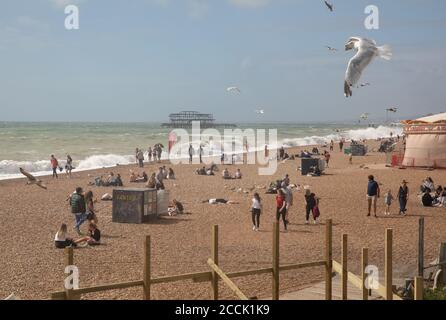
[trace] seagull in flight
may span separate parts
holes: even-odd
[[[234,92],[241,93],[241,91],[238,87],[234,86],[233,87],[229,87],[227,88],[227,92]]]
[[[325,0],[325,2],[324,0],[325,4],[330,11],[332,12],[334,11],[334,7],[333,4],[332,4]]]
[[[385,111],[396,113],[398,110],[398,108],[394,107],[392,108],[385,109],[387,110]]]
[[[345,45],[345,50],[347,51],[355,49],[357,52],[355,56],[349,61],[345,76],[344,87],[344,93],[346,97],[352,97],[352,92],[351,87],[356,86],[361,77],[363,72],[377,56],[386,60],[391,60],[392,54],[390,47],[386,45],[378,47],[376,41],[358,37],[351,37]]]
[[[369,86],[372,84],[369,83],[361,83],[361,84],[357,86],[357,88]]]
[[[28,181],[27,180],[27,185],[36,185],[40,187],[40,188],[47,189],[46,185],[44,185],[42,181],[38,179],[26,171],[22,168],[20,168],[20,172],[26,177],[27,177]]]
[[[259,109],[255,111],[257,112],[255,113],[260,114],[265,114],[265,111],[263,109]]]
[[[337,49],[330,46],[324,46],[330,51],[337,52],[338,50]]]

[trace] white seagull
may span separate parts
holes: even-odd
[[[263,114],[266,112],[262,109],[259,109],[255,111],[257,112],[255,113],[259,114]]]
[[[229,87],[227,88],[227,92],[234,92],[241,93],[241,90],[237,87],[233,86],[235,87]]]
[[[346,97],[352,97],[352,92],[351,87],[356,86],[361,77],[362,74],[365,69],[376,57],[380,57],[386,60],[391,60],[392,54],[390,47],[386,45],[378,47],[376,41],[358,37],[351,37],[345,46],[345,51],[356,49],[357,53],[349,62],[345,76],[344,89],[344,93]]]
[[[24,169],[20,168],[20,172],[25,176],[29,179],[28,180],[27,185],[34,185],[34,184],[40,187],[40,188],[47,189],[46,185],[44,185],[42,181],[38,179],[26,171]]]

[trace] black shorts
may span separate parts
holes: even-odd
[[[64,241],[55,241],[55,247],[58,249],[63,249],[70,246],[75,246],[74,242],[70,239],[68,239]]]

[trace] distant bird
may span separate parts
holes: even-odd
[[[325,4],[330,11],[333,12],[334,8],[333,4],[329,3],[328,1],[324,1],[325,3]]]
[[[237,87],[233,86],[235,87],[229,87],[227,88],[227,92],[234,92],[241,93],[241,90]]]
[[[387,110],[385,111],[396,113],[398,110],[398,108],[394,107],[392,108],[385,109]]]
[[[255,111],[257,112],[255,113],[259,114],[263,114],[266,112],[262,109],[259,109]]]
[[[370,86],[370,83],[362,83],[361,82],[360,87]]]
[[[391,48],[387,45],[378,48],[376,41],[358,37],[351,37],[345,46],[345,51],[356,49],[357,53],[349,62],[345,76],[344,89],[344,93],[346,97],[352,97],[352,92],[351,87],[356,86],[363,72],[366,68],[376,57],[380,57],[386,60],[390,60],[392,56]]]
[[[20,168],[20,172],[25,176],[29,179],[28,180],[27,185],[36,185],[40,187],[40,188],[47,189],[46,185],[43,184],[43,182],[32,175],[24,170],[25,169]]]
[[[330,51],[337,52],[338,50],[337,49],[330,46],[324,46]]]
[[[368,113],[363,113],[360,117],[360,119],[365,120],[367,120],[370,114]]]

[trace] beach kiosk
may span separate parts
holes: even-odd
[[[118,188],[113,190],[113,199],[112,222],[138,224],[146,223],[157,218],[158,213],[157,206],[157,189],[141,188]]]

